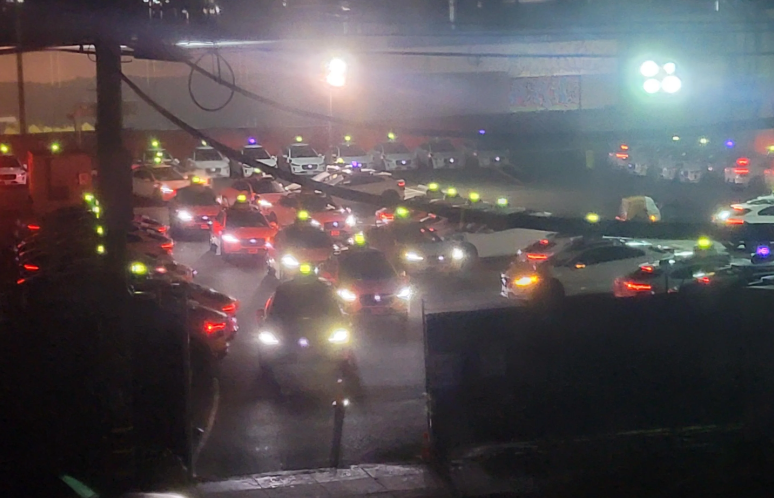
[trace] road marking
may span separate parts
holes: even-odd
[[[195,476],[196,462],[201,452],[205,446],[211,434],[216,418],[219,407],[220,399],[220,395],[219,382],[217,378],[213,378],[213,389],[214,393],[213,398],[213,405],[210,411],[204,432],[199,443],[194,451],[193,458],[193,463],[194,469],[192,469]]]

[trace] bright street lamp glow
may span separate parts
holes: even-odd
[[[665,64],[664,63],[663,69],[666,74],[670,75],[674,74],[676,70],[676,66],[674,62],[669,62]]]
[[[329,73],[326,78],[326,82],[331,86],[336,87],[342,87],[345,85],[346,81],[345,75],[340,73]]]
[[[647,93],[652,94],[657,93],[661,88],[661,82],[656,79],[652,78],[647,80],[643,84],[643,88]]]
[[[643,76],[647,78],[651,78],[655,76],[659,73],[660,69],[658,65],[655,61],[649,60],[642,63],[640,67],[640,72]]]
[[[329,61],[328,66],[328,70],[332,73],[342,73],[346,72],[347,68],[347,64],[343,59],[339,58],[334,58]]]
[[[671,75],[666,77],[662,80],[661,85],[662,89],[667,93],[675,93],[681,89],[682,83],[680,79],[677,76]]]

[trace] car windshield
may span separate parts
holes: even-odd
[[[203,206],[217,205],[217,199],[214,191],[208,188],[188,187],[177,190],[175,197],[176,201],[184,205]]]
[[[310,227],[302,226],[300,227],[292,226],[285,229],[284,234],[287,245],[305,249],[312,249],[331,248],[333,245],[333,240],[326,232],[315,227]]]
[[[271,157],[269,153],[262,147],[249,147],[242,150],[243,154],[249,158],[258,160],[265,159],[270,159]]]
[[[430,144],[431,151],[436,152],[451,152],[456,150],[453,145],[449,142],[443,141],[438,142],[434,142]]]
[[[177,171],[173,168],[169,167],[165,167],[163,168],[154,168],[152,171],[154,178],[159,181],[182,181],[186,179]]]
[[[258,211],[250,209],[230,209],[227,214],[227,218],[226,222],[227,226],[236,228],[245,227],[266,227],[270,226],[263,214]]]
[[[394,232],[397,242],[403,244],[414,244],[435,243],[443,241],[430,227],[424,227],[419,224],[402,225],[398,224],[394,226]]]
[[[408,148],[404,144],[400,143],[385,143],[383,145],[384,153],[389,154],[408,154],[409,152]]]
[[[277,287],[268,316],[282,320],[293,320],[299,318],[341,318],[341,313],[338,304],[330,288],[318,281],[304,285],[293,284]]]
[[[21,168],[21,165],[17,158],[13,156],[0,156],[0,168]]]
[[[275,181],[270,179],[251,179],[253,178],[247,180],[250,184],[254,192],[258,194],[281,193],[287,192],[282,185]]]
[[[194,153],[194,161],[223,161],[224,159],[222,155],[216,150],[212,149],[196,149]]]
[[[313,212],[318,212],[335,210],[338,208],[329,197],[316,194],[305,194],[296,198],[298,201],[300,208]]]
[[[342,157],[346,157],[365,156],[366,154],[365,150],[364,150],[358,146],[354,145],[344,145],[339,147],[339,155]]]
[[[315,150],[311,147],[307,145],[298,145],[290,147],[290,153],[292,158],[310,158],[319,157]]]
[[[397,274],[383,253],[375,251],[368,251],[364,252],[354,252],[340,256],[339,269],[341,279],[362,280],[380,280],[394,278]]]

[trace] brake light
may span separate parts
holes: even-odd
[[[737,159],[736,164],[737,166],[746,167],[744,166],[749,166],[750,162],[749,158],[743,157],[741,157]]]
[[[711,282],[711,280],[709,276],[700,276],[702,277],[697,277],[696,280],[698,283],[705,284],[710,284]]]
[[[625,144],[621,144],[620,147],[621,150],[629,150],[629,146]]]
[[[527,256],[528,259],[534,261],[539,261],[546,260],[548,259],[548,255],[539,253],[528,253]]]
[[[167,251],[171,251],[172,250],[174,246],[174,242],[173,241],[169,241],[171,242],[168,242],[161,244],[161,248]]]
[[[157,231],[161,233],[166,233],[168,229],[166,226],[165,226],[162,225],[157,227]]]
[[[382,212],[379,215],[380,219],[385,220],[394,220],[394,214],[390,213]]]
[[[211,335],[219,331],[225,330],[227,324],[224,322],[212,322],[206,321],[204,324],[204,330],[206,334]]]
[[[731,206],[733,210],[738,212],[742,212],[746,211],[746,208],[736,205],[732,205],[734,206]]]
[[[550,241],[547,239],[541,239],[539,242],[540,245],[545,245],[543,246],[549,245]]]
[[[26,228],[33,231],[41,229],[39,225],[32,224],[28,224]]]
[[[619,159],[628,159],[629,157],[630,156],[626,153],[616,153],[615,156]]]
[[[737,174],[741,175],[745,175],[749,173],[749,169],[747,168],[734,168],[734,173]]]
[[[25,270],[32,271],[36,271],[40,269],[39,266],[28,264],[24,264],[23,267]]]
[[[654,269],[655,268],[651,265],[645,265],[640,267],[640,269],[644,272],[649,273],[653,273]]]
[[[652,286],[649,284],[639,283],[631,281],[627,281],[623,283],[627,289],[638,292],[652,291]]]
[[[26,280],[23,278],[16,280],[16,284],[19,285],[23,284]]]
[[[731,225],[740,225],[744,224],[744,220],[742,219],[734,218],[730,218],[726,220],[726,224]]]
[[[238,302],[232,302],[228,304],[227,304],[222,307],[222,311],[226,313],[232,313],[236,312],[238,306]]]
[[[401,179],[402,180],[398,180],[397,183],[398,187],[403,188],[405,187],[405,181]]]

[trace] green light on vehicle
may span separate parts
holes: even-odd
[[[130,272],[135,275],[141,275],[139,276],[145,275],[148,273],[148,269],[146,265],[144,263],[140,262],[133,262],[130,266]]]
[[[449,187],[446,191],[446,196],[450,197],[454,197],[458,196],[458,192],[456,188],[452,187]]]
[[[299,272],[304,275],[310,275],[312,272],[312,265],[308,263],[302,263],[299,267]]]
[[[101,207],[98,205],[96,205],[92,207],[92,210],[94,214],[95,214],[97,218],[99,218],[101,214]]]
[[[473,203],[479,202],[481,200],[480,195],[479,193],[475,192],[470,192],[469,195],[469,200]]]
[[[96,233],[101,236],[105,235],[104,234],[104,230],[103,226],[99,225],[97,225],[96,228]]]
[[[707,237],[702,236],[704,237],[700,237],[697,241],[697,247],[702,250],[711,248],[713,244],[711,240]]]
[[[504,197],[499,197],[496,202],[497,206],[502,207],[507,207],[509,203],[508,199]]]
[[[162,158],[160,157],[154,157],[154,163],[156,164],[160,164],[162,162]]]
[[[0,153],[4,154],[8,154],[10,150],[10,147],[6,144],[0,144]]]
[[[61,151],[61,146],[58,142],[54,142],[50,145],[50,149],[52,153],[57,153]]]
[[[295,141],[298,143],[301,143],[303,141],[303,137],[299,135],[295,137]]]
[[[103,244],[99,244],[98,246],[97,244],[96,250],[97,254],[101,254],[99,255],[105,254],[105,247]]]
[[[439,191],[440,187],[439,184],[435,182],[432,182],[427,185],[427,190],[431,192],[435,192]]]
[[[160,142],[156,139],[152,139],[151,142],[151,147],[154,148],[159,148],[160,144]]]
[[[366,240],[364,235],[362,232],[358,232],[360,233],[355,234],[353,238],[355,245],[362,246],[366,244]]]
[[[91,193],[84,193],[83,196],[85,202],[89,203],[93,203],[95,200],[95,196]]]
[[[297,219],[300,221],[308,221],[310,218],[309,212],[305,210],[302,210],[297,213]]]
[[[585,217],[586,221],[590,223],[595,223],[599,222],[600,218],[600,216],[596,213],[588,213]]]
[[[397,217],[404,218],[408,217],[410,213],[408,209],[402,206],[398,206],[395,210],[395,214]]]
[[[396,136],[393,132],[389,132],[387,135],[388,139],[391,140],[395,140]]]
[[[246,194],[238,194],[236,198],[236,201],[242,203],[247,202],[247,198]]]
[[[344,138],[345,142],[350,142],[352,138],[351,137],[350,135],[346,135]]]

